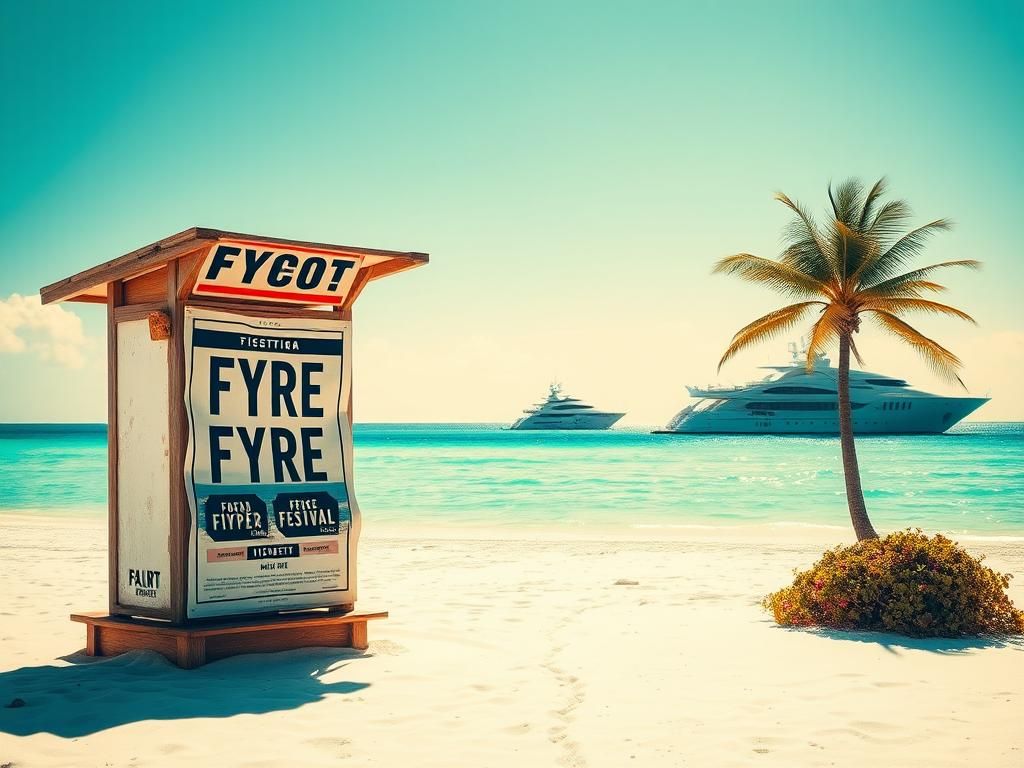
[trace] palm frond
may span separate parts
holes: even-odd
[[[816,301],[806,301],[787,306],[769,313],[741,328],[734,336],[729,346],[719,362],[718,367],[719,372],[725,363],[742,349],[770,338],[796,325],[814,306],[823,306],[826,302]]]
[[[952,267],[963,267],[973,269],[980,269],[982,262],[972,259],[966,260],[956,260],[939,263],[916,269],[906,273],[892,277],[870,285],[864,285],[862,289],[864,292],[881,293],[888,291],[898,286],[906,285],[908,283],[922,281],[936,271]]]
[[[885,203],[878,211],[867,230],[868,234],[880,242],[885,242],[899,235],[904,229],[907,221],[912,214],[909,206],[904,200],[893,200]]]
[[[810,275],[823,282],[836,275],[834,264],[828,241],[824,239],[813,217],[797,202],[781,192],[777,192],[774,197],[796,214],[784,231],[784,238],[789,244],[781,256],[782,262]]]
[[[828,189],[829,197],[836,220],[852,228],[858,227],[862,210],[863,185],[857,178],[850,178],[839,185],[834,194],[830,183]]]
[[[938,219],[906,233],[887,249],[878,253],[875,258],[865,261],[862,267],[857,273],[857,278],[865,282],[875,282],[892,276],[909,261],[921,253],[928,239],[937,232],[951,229],[952,223],[946,219]]]
[[[824,284],[834,281],[832,262],[822,253],[816,242],[809,238],[803,240],[791,241],[779,258],[779,262],[815,279]]]
[[[745,253],[741,253],[721,259],[714,265],[713,273],[732,274],[748,281],[766,285],[781,293],[796,296],[805,296],[828,295],[828,288],[825,284],[793,267],[779,262]]]
[[[957,308],[941,303],[919,298],[879,298],[869,300],[861,305],[861,311],[880,310],[896,315],[906,312],[921,312],[951,316],[961,319],[976,325],[978,323],[970,315]]]
[[[893,333],[902,339],[922,355],[925,360],[936,373],[947,380],[956,382],[966,389],[965,385],[957,373],[963,364],[957,356],[933,340],[925,336],[905,322],[891,313],[880,310],[870,310],[872,315],[882,328]]]
[[[835,247],[839,256],[839,272],[843,283],[846,287],[865,264],[877,257],[878,245],[868,236],[838,220],[833,223]]]
[[[820,353],[825,352],[828,347],[834,340],[838,339],[841,329],[840,321],[846,315],[846,309],[840,304],[829,304],[814,325],[807,346],[806,368],[809,373],[812,369],[815,357]]]
[[[885,298],[919,298],[924,291],[935,293],[946,292],[947,288],[939,283],[923,280],[909,280],[892,286],[887,289],[879,291],[872,289],[862,289],[857,292],[857,296],[862,299]]]
[[[878,199],[885,193],[887,186],[887,181],[885,177],[881,177],[873,186],[865,198],[858,226],[858,230],[865,231],[866,227],[874,206]]]

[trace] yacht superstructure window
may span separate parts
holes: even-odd
[[[910,385],[905,380],[878,378],[864,379],[865,382],[876,386],[895,387],[906,387]]]
[[[594,407],[590,405],[583,405],[567,404],[565,405],[558,405],[552,406],[550,410],[581,409],[591,409]]]
[[[834,411],[838,409],[838,403],[834,401],[758,401],[746,403],[745,407],[749,410],[764,411],[778,411],[782,410],[795,411]],[[865,403],[851,403],[851,409],[858,409],[864,407]]]
[[[891,401],[883,404],[883,410],[908,410],[912,408],[912,401],[906,400],[908,401]]]
[[[812,395],[824,394],[836,395],[835,390],[830,390],[816,387],[804,386],[779,386],[763,390],[763,394],[796,395]]]

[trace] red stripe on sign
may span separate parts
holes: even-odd
[[[197,284],[194,289],[195,292],[210,293],[225,295],[250,296],[254,297],[287,299],[309,303],[342,304],[343,297],[284,291],[278,291],[232,286],[222,286],[202,284]]]

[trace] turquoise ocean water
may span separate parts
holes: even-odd
[[[645,430],[618,429],[604,432],[511,432],[494,425],[363,425],[355,428],[355,492],[365,520],[400,525],[518,527],[541,526],[580,531],[779,523],[846,526],[847,517],[837,439],[831,438],[651,435]],[[944,436],[866,437],[857,442],[869,510],[878,527],[888,529],[910,526],[984,536],[1024,536],[1024,423],[963,424]],[[0,425],[0,513],[104,516],[106,507],[106,438],[104,425]]]

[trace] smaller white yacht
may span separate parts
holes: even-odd
[[[609,428],[625,415],[624,413],[612,413],[599,410],[579,399],[563,395],[559,384],[551,384],[547,400],[523,411],[524,415],[513,423],[510,428],[514,430],[604,430]]]

